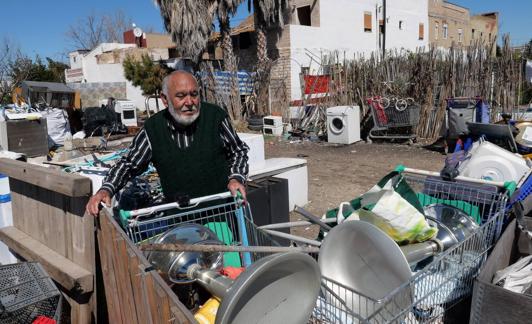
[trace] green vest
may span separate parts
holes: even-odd
[[[199,116],[197,120],[192,142],[186,150],[178,148],[177,143],[173,140],[170,128],[168,126],[168,118],[172,118],[166,109],[156,114],[147,120],[144,126],[152,148],[152,161],[159,175],[163,192],[168,199],[173,199],[180,195],[188,195],[190,199],[227,191],[228,177],[230,173],[229,164],[224,150],[220,132],[221,123],[227,116],[226,112],[216,105],[202,102]]]

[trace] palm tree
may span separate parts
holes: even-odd
[[[271,62],[268,56],[267,43],[267,30],[273,27],[282,27],[284,24],[284,16],[289,4],[289,0],[248,0],[248,11],[253,4],[255,23],[255,27],[257,39],[257,62],[255,84],[257,96],[256,103],[257,114],[261,115],[266,114],[267,110],[268,97],[269,93],[269,83],[271,66]]]
[[[283,26],[284,24],[284,15],[288,7],[289,0],[248,0],[248,10],[253,6],[255,17],[255,26],[257,38],[257,51],[258,69],[268,69],[269,61],[267,50],[267,31],[269,28]]]
[[[213,25],[219,2],[214,0],[155,0],[160,9],[166,30],[171,33],[173,41],[178,45],[176,51],[180,56],[189,58],[196,62],[200,59],[207,45],[208,39],[213,29]]]
[[[238,7],[243,0],[219,0],[217,13],[220,24],[221,45],[223,52],[223,57],[225,70],[231,73],[230,82],[231,86],[228,103],[228,111],[229,109],[233,120],[239,120],[241,116],[241,105],[239,89],[238,85],[237,64],[233,49],[233,45],[231,37],[230,19],[229,18],[235,14]]]

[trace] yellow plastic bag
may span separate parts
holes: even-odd
[[[371,223],[378,227],[386,233],[395,241],[400,244],[406,244],[426,241],[434,237],[437,233],[437,228],[431,227],[426,220],[424,215],[406,199],[396,191],[397,182],[392,178],[387,181],[382,185],[376,185],[361,197],[361,208],[358,212],[360,219]],[[410,190],[409,186],[406,190],[404,186],[408,186],[404,180],[400,180],[402,188],[401,191]]]

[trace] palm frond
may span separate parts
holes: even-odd
[[[165,28],[171,35],[173,40],[177,45],[176,51],[180,55],[197,61],[205,49],[207,45],[208,38],[213,29],[213,23],[215,18],[215,14],[218,6],[218,2],[213,0],[155,0],[160,10],[164,23]]]

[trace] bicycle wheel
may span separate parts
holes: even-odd
[[[390,105],[390,99],[389,99],[385,97],[382,97],[379,99],[379,103],[383,109],[387,109]]]
[[[408,104],[406,100],[404,99],[398,99],[395,103],[395,108],[396,110],[401,112],[405,110],[408,106]]]

